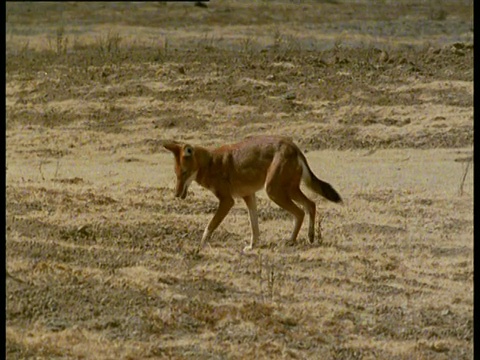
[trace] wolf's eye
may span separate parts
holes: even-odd
[[[190,147],[186,147],[184,150],[184,156],[186,157],[191,156],[193,151],[192,150]]]

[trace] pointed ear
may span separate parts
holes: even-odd
[[[175,156],[179,156],[181,148],[181,145],[175,141],[164,141],[162,145],[163,145],[163,147],[172,152]]]

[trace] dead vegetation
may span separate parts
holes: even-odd
[[[337,359],[386,358],[473,359],[473,32],[472,2],[361,1],[260,2],[254,6],[218,0],[203,8],[186,3],[7,3],[6,86],[6,157],[7,161],[6,214],[6,353],[8,359],[39,358],[182,358],[314,358]],[[207,192],[193,185],[186,202],[173,199],[173,159],[161,150],[161,139],[172,138],[205,145],[217,145],[251,135],[264,133],[290,135],[306,152],[315,173],[336,186],[346,201],[344,208],[318,204],[322,241],[306,246],[304,227],[297,246],[283,246],[282,241],[290,232],[292,218],[261,195],[258,201],[261,236],[258,252],[247,256],[239,251],[247,240],[248,216],[241,203],[236,205],[203,253],[192,255],[217,202]]]

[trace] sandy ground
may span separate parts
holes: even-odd
[[[7,3],[6,129],[6,353],[8,359],[128,359],[151,358],[204,359],[286,358],[299,359],[473,359],[473,3],[467,1],[417,2],[321,1],[315,2],[267,1],[249,6],[237,1],[212,1],[206,9],[189,4],[159,3]],[[316,242],[307,245],[305,225],[295,246],[283,244],[293,228],[293,218],[270,201],[263,190],[258,193],[260,244],[252,253],[241,252],[251,235],[245,205],[238,201],[199,256],[193,253],[218,203],[212,194],[194,183],[186,200],[174,199],[173,156],[160,145],[167,138],[208,146],[216,146],[260,134],[290,135],[305,153],[313,172],[333,185],[345,201],[341,207],[314,196],[318,209]]]

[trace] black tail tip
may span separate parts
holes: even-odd
[[[343,204],[343,200],[337,192],[336,195],[332,198],[328,199],[331,201],[335,203],[342,204]]]
[[[329,184],[326,184],[329,186],[325,186],[323,190],[324,194],[326,199],[335,203],[339,203],[339,204],[343,203],[343,201],[341,197],[335,189]]]

